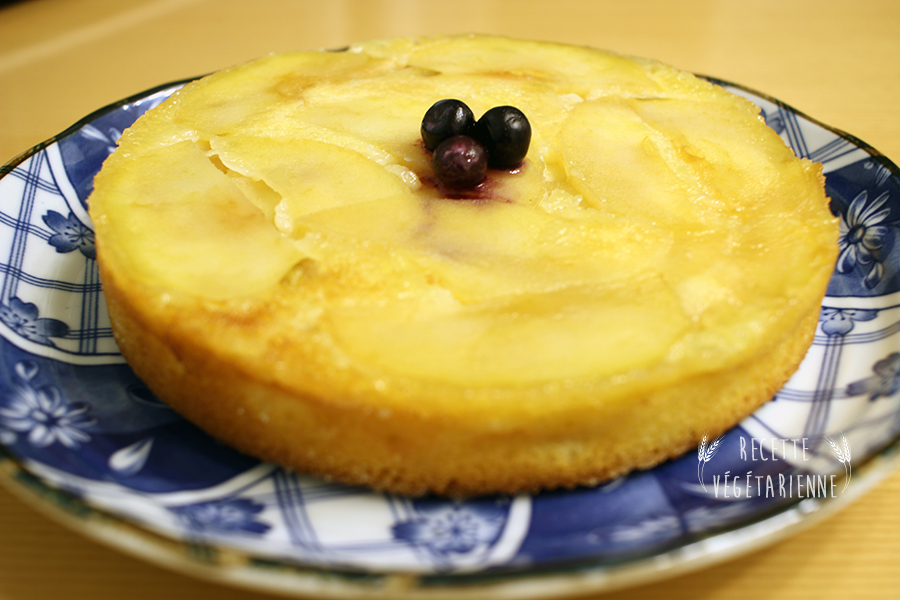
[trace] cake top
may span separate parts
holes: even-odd
[[[115,280],[143,297],[160,325],[192,329],[250,368],[268,365],[272,378],[288,386],[327,391],[335,371],[365,395],[391,387],[407,400],[434,386],[447,388],[446,398],[494,396],[494,390],[542,390],[557,386],[630,390],[740,363],[791,331],[831,273],[836,235],[818,165],[797,158],[760,119],[758,107],[706,81],[661,64],[580,47],[479,36],[401,39],[355,45],[343,50],[272,55],[190,83],[128,130],[100,175],[91,206],[100,249]],[[419,132],[424,111],[441,98],[460,98],[478,115],[497,105],[514,105],[527,114],[533,133],[526,158],[513,169],[492,169],[480,185],[460,192],[437,182]],[[193,316],[187,324],[176,320],[186,310]]]

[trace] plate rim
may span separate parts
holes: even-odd
[[[570,559],[533,567],[504,566],[472,573],[426,574],[384,570],[341,569],[330,566],[305,565],[300,562],[259,557],[250,551],[208,543],[193,543],[166,536],[136,522],[91,505],[61,489],[51,486],[0,443],[0,485],[52,520],[92,540],[149,563],[215,583],[294,596],[349,597],[397,596],[412,599],[466,598],[489,590],[501,598],[559,597],[619,589],[650,583],[713,566],[778,542],[829,517],[857,500],[900,466],[900,432],[855,467],[853,490],[832,498],[793,499],[754,517],[738,521],[720,530],[680,542],[653,553],[622,561]],[[96,109],[57,134],[13,157],[0,167],[0,180],[20,164],[104,115],[165,90],[184,86],[204,75],[163,83]],[[893,177],[900,179],[900,167],[871,145],[848,132],[824,123],[766,93],[718,77],[696,74],[701,79],[758,97],[845,140],[887,168]],[[703,547],[733,536],[745,538],[713,552],[703,551]]]
[[[353,598],[402,598],[410,600],[476,599],[489,590],[493,598],[515,600],[559,598],[619,590],[652,583],[705,569],[772,545],[817,524],[855,502],[900,466],[900,435],[856,467],[853,489],[833,498],[811,498],[790,502],[762,516],[649,556],[614,564],[599,561],[570,561],[533,568],[528,567],[471,573],[423,574],[382,571],[344,570],[260,557],[240,549],[174,539],[151,530],[135,522],[82,502],[76,497],[41,480],[0,445],[0,485],[41,514],[88,539],[145,562],[212,583],[294,597]],[[745,538],[712,552],[703,547],[735,537]]]

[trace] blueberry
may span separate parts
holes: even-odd
[[[444,140],[435,148],[432,160],[432,167],[435,175],[441,183],[450,188],[463,189],[473,187],[483,181],[486,176],[488,165],[488,155],[483,145],[473,138],[465,135],[456,135]]]
[[[421,126],[421,135],[427,150],[432,151],[444,140],[455,135],[465,134],[473,125],[475,121],[473,113],[469,107],[461,101],[453,99],[445,99],[437,102],[426,111]]]
[[[484,145],[490,156],[490,166],[499,169],[508,169],[518,166],[526,156],[531,138],[531,126],[524,114],[517,108],[510,106],[498,106],[489,110],[478,120],[473,128],[471,135]]]

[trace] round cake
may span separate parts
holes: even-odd
[[[657,62],[575,46],[483,36],[372,41],[344,49],[273,55],[193,81],[130,127],[96,179],[90,202],[103,287],[117,343],[132,368],[162,400],[213,435],[240,450],[302,472],[397,493],[460,495],[525,492],[593,484],[659,463],[724,432],[769,399],[796,370],[811,342],[837,250],[838,226],[828,207],[820,165],[795,157],[752,104],[711,83]],[[440,99],[460,99],[477,117],[495,106],[514,106],[527,116],[532,136],[524,161],[512,168],[490,169],[481,184],[454,189],[436,179],[420,130],[424,113]]]

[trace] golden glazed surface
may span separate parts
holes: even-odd
[[[213,434],[251,453],[306,471],[397,492],[467,494],[526,491],[591,483],[658,463],[730,427],[772,396],[796,368],[809,345],[836,254],[837,225],[828,209],[820,166],[797,158],[759,118],[756,106],[711,84],[653,61],[633,59],[585,48],[491,37],[468,36],[365,43],[341,52],[309,52],[271,56],[192,82],[129,129],[97,178],[90,203],[104,288],[117,340],[129,363],[160,397]],[[522,109],[532,123],[532,145],[520,169],[493,172],[478,189],[450,194],[435,183],[418,131],[423,113],[441,98],[461,98],[479,116],[493,106],[508,104]]]

